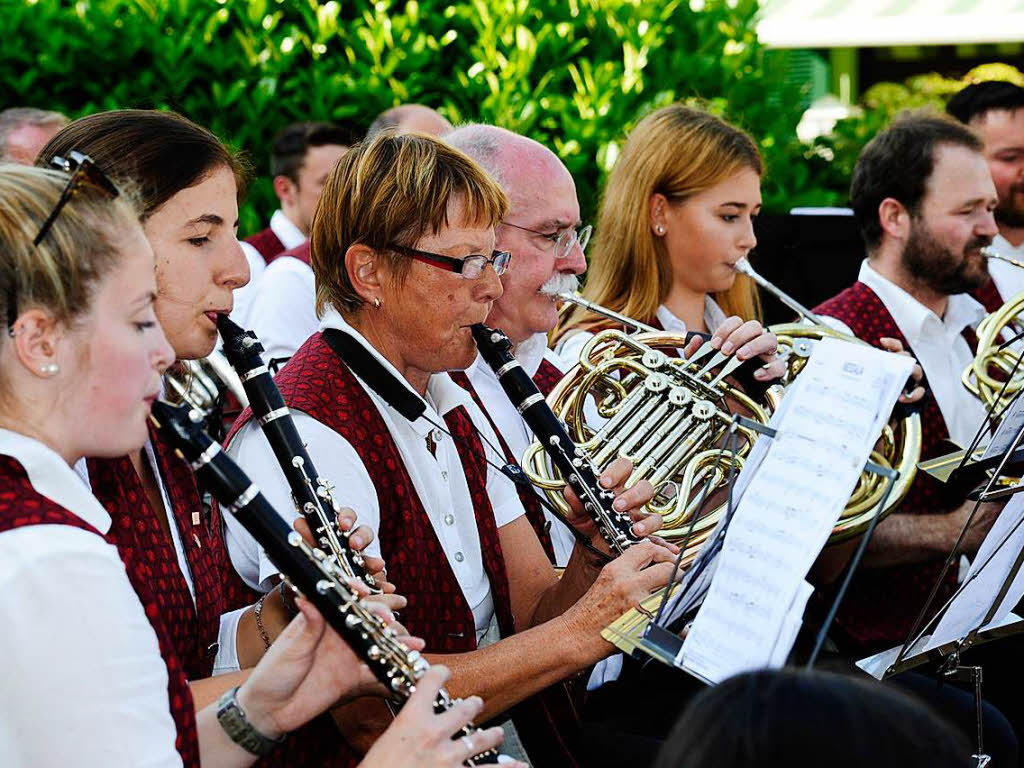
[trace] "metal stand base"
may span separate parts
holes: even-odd
[[[983,676],[981,666],[961,666],[959,662],[959,652],[954,652],[948,656],[946,661],[937,673],[940,680],[953,680],[972,684],[974,689],[977,734],[976,739],[976,752],[971,756],[976,768],[985,768],[991,763],[991,757],[984,752],[983,731],[982,684]]]

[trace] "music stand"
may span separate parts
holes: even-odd
[[[859,545],[847,568],[845,577],[833,600],[816,638],[815,644],[806,666],[812,668],[826,639],[828,630],[849,587],[853,576],[865,553],[868,542],[882,516],[892,489],[899,474],[897,470],[881,466],[869,460],[865,465],[865,471],[885,477],[886,487]],[[635,650],[642,652],[670,666],[677,666],[676,660],[684,642],[681,636],[659,621],[673,590],[666,588],[657,616],[648,625]],[[702,552],[702,558],[706,553],[709,558],[717,554],[735,510],[732,495],[733,478],[730,477],[727,513],[719,530]],[[771,439],[775,438],[778,433],[775,429],[735,414],[731,430],[738,426],[749,428]]]
[[[921,626],[953,561],[957,559],[959,546],[982,502],[999,499],[1024,491],[1024,483],[1005,489],[993,490],[993,486],[1024,443],[1024,426],[1017,431],[1010,445],[999,458],[998,466],[978,498],[947,558],[932,591],[895,659],[885,670],[882,680],[929,662],[939,664],[935,674],[939,680],[949,679],[971,683],[974,688],[977,722],[977,752],[972,755],[978,768],[984,768],[991,760],[984,752],[982,717],[982,668],[978,666],[965,666],[960,663],[960,655],[971,646],[1024,632],[1024,619],[985,628],[994,618],[1024,563],[1024,547],[1017,555],[994,598],[982,619],[961,637],[928,650],[909,655],[911,649],[926,640],[926,634],[966,588],[994,558],[1024,522],[1024,516],[1008,531],[989,556],[957,589],[928,622]]]

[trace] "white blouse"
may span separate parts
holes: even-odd
[[[500,467],[505,463],[493,431],[469,394],[444,374],[436,374],[428,382],[425,414],[411,423],[368,387],[364,386],[393,438],[429,519],[474,616],[478,640],[486,630],[494,610],[489,581],[483,566],[480,541],[471,498],[455,443],[449,435],[442,415],[463,405],[479,433],[490,462]],[[367,553],[379,556],[380,506],[375,486],[355,449],[345,438],[305,413],[293,412],[294,422],[318,471],[331,480],[339,503],[356,511],[359,522],[372,528],[375,538]],[[290,524],[297,516],[288,483],[259,425],[251,422],[236,435],[227,451],[259,485],[266,498]],[[250,586],[266,588],[277,571],[256,542],[238,522],[227,515],[227,538],[232,564]],[[498,528],[510,523],[525,513],[512,482],[493,466],[488,466],[486,483]],[[320,328],[341,329],[362,344],[395,378],[404,383],[397,370],[333,309],[326,311]],[[426,447],[428,434],[435,444],[434,454]]]
[[[0,766],[41,768],[71,765],[81,768],[171,767],[183,764],[175,748],[176,728],[169,710],[167,672],[154,631],[131,584],[116,548],[94,533],[63,525],[31,525],[0,533],[0,615],[5,629],[0,633],[0,656],[6,664],[0,679]],[[104,534],[111,527],[111,518],[73,470],[56,453],[38,441],[7,430],[0,430],[0,453],[15,458],[23,465],[34,488]]]

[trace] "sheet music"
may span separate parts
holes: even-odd
[[[757,441],[766,444],[760,466],[740,473],[742,494],[727,532],[708,593],[687,636],[677,661],[687,670],[714,683],[741,671],[770,665],[787,656],[792,646],[792,614],[806,590],[804,579],[854,489],[866,461],[914,364],[912,360],[863,345],[829,338],[816,345],[808,364],[786,394],[776,438]]]
[[[1008,452],[1015,439],[1024,427],[1024,397],[1016,397],[1008,410],[983,454],[982,459],[987,459],[1000,456]]]
[[[999,591],[1009,575],[1024,546],[1024,493],[1012,497],[999,515],[983,542],[972,564],[963,588],[944,613],[925,648],[929,650],[964,637],[970,632],[980,627]],[[998,624],[1024,596],[1024,567],[1018,572],[989,625]]]

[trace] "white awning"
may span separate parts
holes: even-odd
[[[764,0],[757,32],[761,42],[773,48],[819,48],[1024,42],[1024,0]]]

